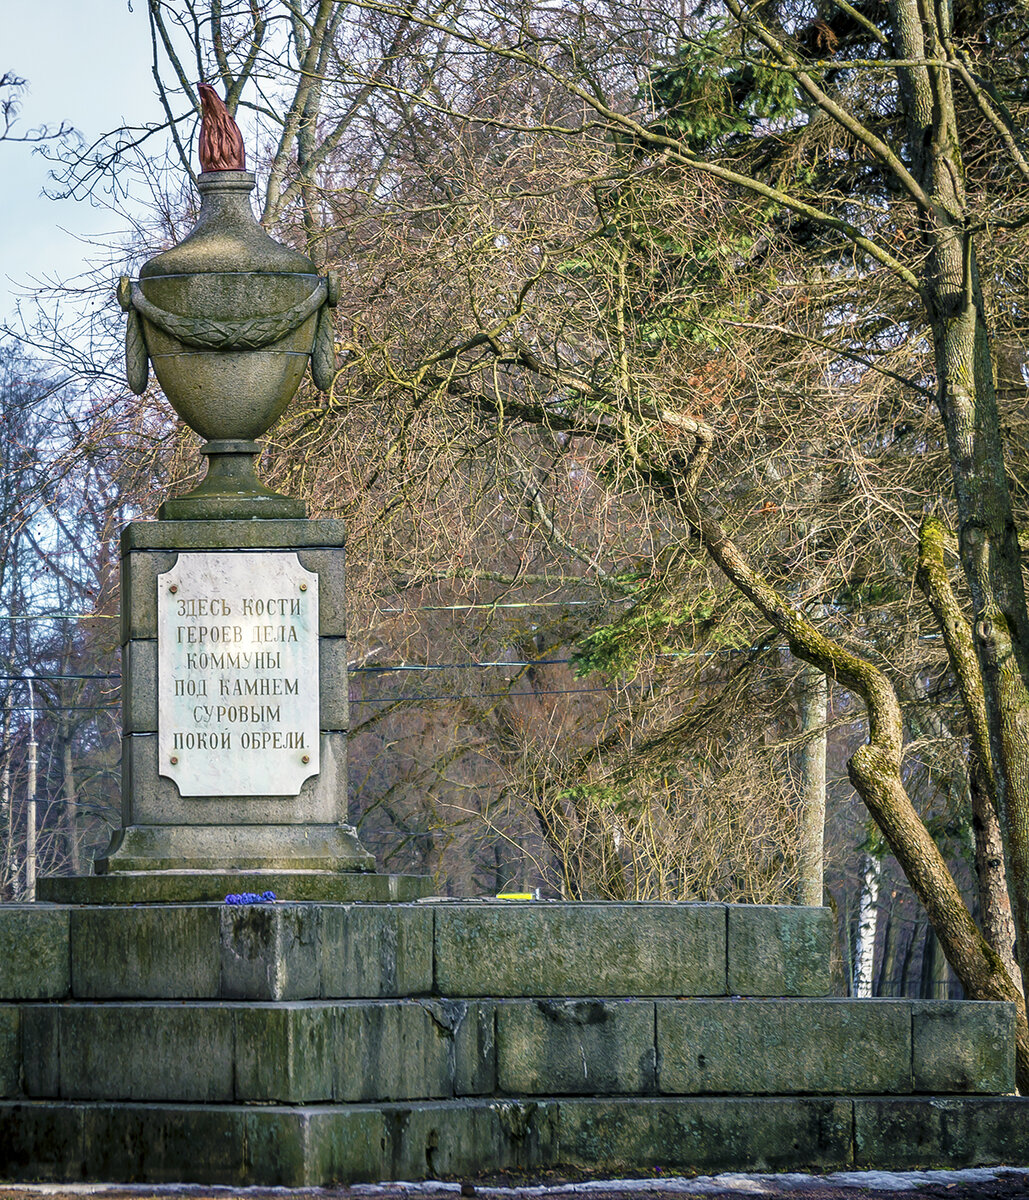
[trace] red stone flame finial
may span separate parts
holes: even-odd
[[[198,150],[202,172],[245,171],[245,151],[241,133],[215,89],[208,84],[200,83],[199,87],[202,109],[202,121]]]

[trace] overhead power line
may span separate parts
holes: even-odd
[[[350,703],[376,703],[397,702],[410,700],[417,701],[451,700],[466,699],[473,700],[489,698],[505,698],[515,696],[561,695],[587,693],[607,692],[611,690],[606,687],[590,687],[584,688],[511,691],[469,694],[433,695],[428,696],[416,695],[406,695],[386,697],[363,697]]]
[[[439,612],[481,610],[584,606],[595,607],[601,603],[618,603],[636,599],[632,596],[606,598],[602,601],[594,600],[568,600],[509,602],[492,602],[473,604],[407,607],[395,608],[380,608],[375,611],[380,613],[393,614],[411,612]]]
[[[477,661],[458,663],[430,664],[409,664],[353,667],[348,670],[349,674],[365,673],[374,674],[396,672],[408,672],[479,668],[519,668],[572,663],[572,658],[561,658],[563,659]]]
[[[43,675],[34,673],[30,676],[14,674],[0,675],[0,681],[22,681],[30,677],[33,681],[100,680],[121,680],[121,675],[117,673],[105,674],[73,674],[75,673]]]
[[[12,621],[23,621],[65,619],[119,619],[121,614],[113,613],[66,613],[58,612],[52,613],[15,615],[5,614],[2,619]]]

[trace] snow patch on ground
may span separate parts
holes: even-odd
[[[925,1184],[952,1184],[989,1182],[1002,1173],[1024,1175],[1029,1196],[1029,1167],[998,1167],[955,1170],[933,1170],[898,1172],[874,1171],[848,1171],[819,1176],[801,1173],[767,1174],[728,1173],[712,1176],[597,1180],[553,1185],[503,1186],[475,1185],[474,1194],[481,1197],[556,1197],[585,1193],[657,1192],[699,1196],[730,1192],[738,1193],[741,1197],[770,1195],[771,1191],[803,1193],[827,1187],[850,1187],[886,1193],[910,1192]],[[194,1195],[234,1197],[302,1196],[317,1200],[318,1196],[340,1194],[338,1189],[304,1188],[256,1188],[178,1184],[151,1185],[144,1189],[136,1185],[85,1183],[0,1185],[0,1200],[9,1194],[51,1197],[109,1195],[132,1197],[186,1197]],[[426,1181],[352,1185],[346,1190],[349,1195],[374,1200],[402,1194],[416,1199],[419,1195],[462,1194],[461,1183]]]
[[[851,1171],[820,1175],[801,1173],[767,1174],[728,1173],[711,1176],[600,1180],[545,1186],[496,1187],[485,1185],[475,1187],[476,1195],[488,1197],[558,1197],[572,1193],[639,1192],[659,1191],[683,1195],[706,1195],[729,1192],[755,1196],[767,1195],[770,1190],[804,1192],[826,1187],[852,1187],[891,1193],[911,1191],[927,1183],[955,1184],[985,1182],[996,1179],[1000,1173],[1024,1174],[1029,1189],[1029,1168],[999,1167],[952,1170],[930,1170],[899,1172],[873,1171]],[[461,1184],[428,1181],[419,1183],[365,1184],[352,1185],[350,1192],[370,1199],[400,1190],[416,1196],[420,1193],[461,1192]]]

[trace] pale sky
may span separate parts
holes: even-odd
[[[3,33],[0,72],[10,71],[29,81],[16,133],[43,124],[57,127],[63,119],[76,127],[88,142],[122,123],[141,124],[161,115],[152,80],[146,0],[127,0],[0,0],[0,29]],[[74,277],[96,251],[87,244],[88,238],[121,231],[114,215],[87,202],[53,201],[42,196],[51,166],[27,144],[0,142],[0,319],[10,318],[16,301],[38,279]]]

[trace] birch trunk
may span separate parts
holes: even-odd
[[[874,963],[878,920],[878,903],[882,866],[881,858],[869,851],[863,857],[862,883],[860,897],[857,931],[855,941],[852,994],[859,998],[870,998],[873,994]]]

